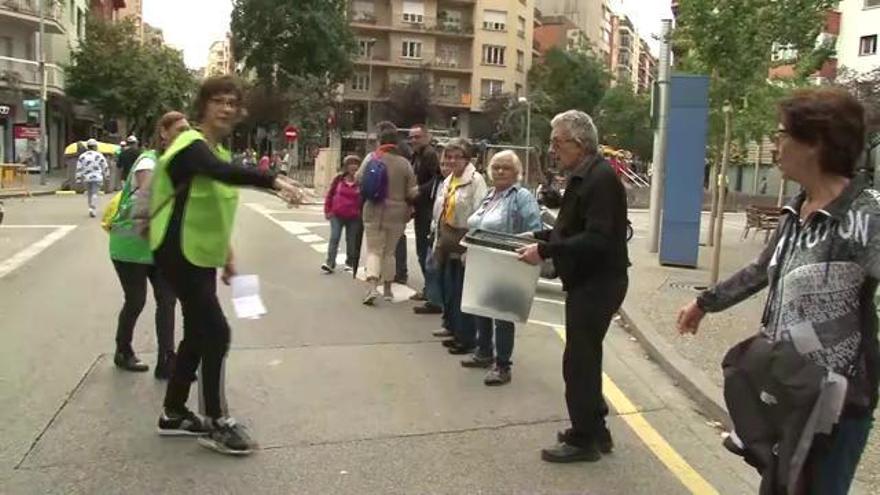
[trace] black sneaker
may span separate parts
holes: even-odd
[[[448,348],[452,348],[458,346],[458,341],[453,338],[449,338],[451,339],[442,340],[441,343],[444,347]]]
[[[486,357],[480,356],[475,353],[474,355],[461,361],[461,366],[465,368],[480,368],[484,369],[491,368],[495,362],[494,357]]]
[[[186,410],[182,413],[171,413],[166,410],[164,410],[158,421],[158,433],[162,436],[199,436],[207,434],[211,431],[210,424],[191,411]]]
[[[146,372],[150,368],[133,354],[128,355],[122,352],[117,352],[114,356],[114,363],[118,368],[134,372]]]
[[[610,432],[607,427],[604,427],[598,436],[596,443],[599,450],[602,454],[609,454],[613,451],[614,445]],[[557,439],[559,443],[566,443],[572,430],[568,429],[563,431],[559,431],[557,434]]]
[[[214,427],[209,434],[198,439],[199,443],[205,447],[227,455],[246,455],[251,454],[256,447],[256,443],[249,437],[244,426],[239,424],[232,418],[222,418],[214,422]]]
[[[324,273],[328,274],[332,274],[334,272],[334,268],[325,263],[321,265],[321,269]]]
[[[573,446],[566,443],[560,443],[554,447],[543,449],[540,454],[543,461],[554,463],[591,462],[595,462],[601,459],[601,455],[595,444],[591,443],[584,447]]]
[[[476,351],[476,347],[472,346],[456,345],[447,349],[447,352],[452,355],[463,355],[470,354]]]

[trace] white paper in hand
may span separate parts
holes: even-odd
[[[260,296],[259,289],[259,279],[257,275],[239,275],[231,278],[232,298],[234,310],[238,318],[245,319],[258,319],[267,312],[266,308]]]

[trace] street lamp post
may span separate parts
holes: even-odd
[[[525,143],[526,149],[525,162],[524,181],[527,188],[529,184],[530,153],[531,155],[530,137],[531,103],[529,99],[525,97],[520,97],[518,102],[526,104],[526,130]]]
[[[376,41],[376,38],[372,38],[367,41],[368,69],[368,89],[367,104],[366,127],[366,135],[369,139],[372,117],[372,108],[373,86],[372,73],[373,75],[373,48]]]
[[[46,113],[47,109],[47,82],[45,48],[45,6],[46,0],[40,0],[39,5],[39,35],[38,39],[39,51],[39,66],[41,81],[40,108],[40,134],[38,150],[38,161],[40,169],[40,185],[47,185],[48,154]]]

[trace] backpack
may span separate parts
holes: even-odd
[[[370,201],[376,203],[383,203],[387,197],[388,193],[388,173],[386,164],[382,160],[381,155],[375,153],[371,153],[363,174],[360,186],[361,197],[366,201]]]

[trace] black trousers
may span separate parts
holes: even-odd
[[[134,355],[132,344],[134,328],[146,302],[148,279],[153,288],[153,293],[156,304],[155,322],[158,353],[162,354],[174,350],[174,326],[176,299],[172,288],[159,272],[158,268],[154,265],[134,263],[112,260],[123,290],[124,296],[124,304],[119,314],[116,337],[116,351],[128,355]]]
[[[224,362],[229,349],[231,332],[217,297],[217,269],[194,266],[184,257],[177,238],[169,232],[164,243],[154,254],[156,263],[173,288],[182,305],[184,336],[179,345],[173,374],[168,383],[164,405],[169,411],[182,412],[186,406],[191,384],[194,379],[197,368],[201,365],[199,382],[200,412],[211,418],[219,418],[227,415],[224,385]]]
[[[426,261],[431,242],[430,243],[432,217],[433,213],[431,208],[420,207],[416,209],[414,220],[414,228],[416,240],[416,248],[419,265],[422,271],[424,277],[426,268]]]
[[[579,446],[597,440],[600,433],[605,427],[605,418],[608,413],[608,407],[602,395],[602,371],[603,341],[612,318],[623,302],[628,286],[628,279],[624,277],[595,284],[590,284],[575,288],[567,293],[565,309],[566,315],[566,341],[563,359],[563,374],[566,387],[565,393],[567,406],[572,426],[571,443]]]
[[[400,280],[402,281],[408,279],[407,248],[407,239],[405,233],[400,238],[395,248],[395,280]]]

